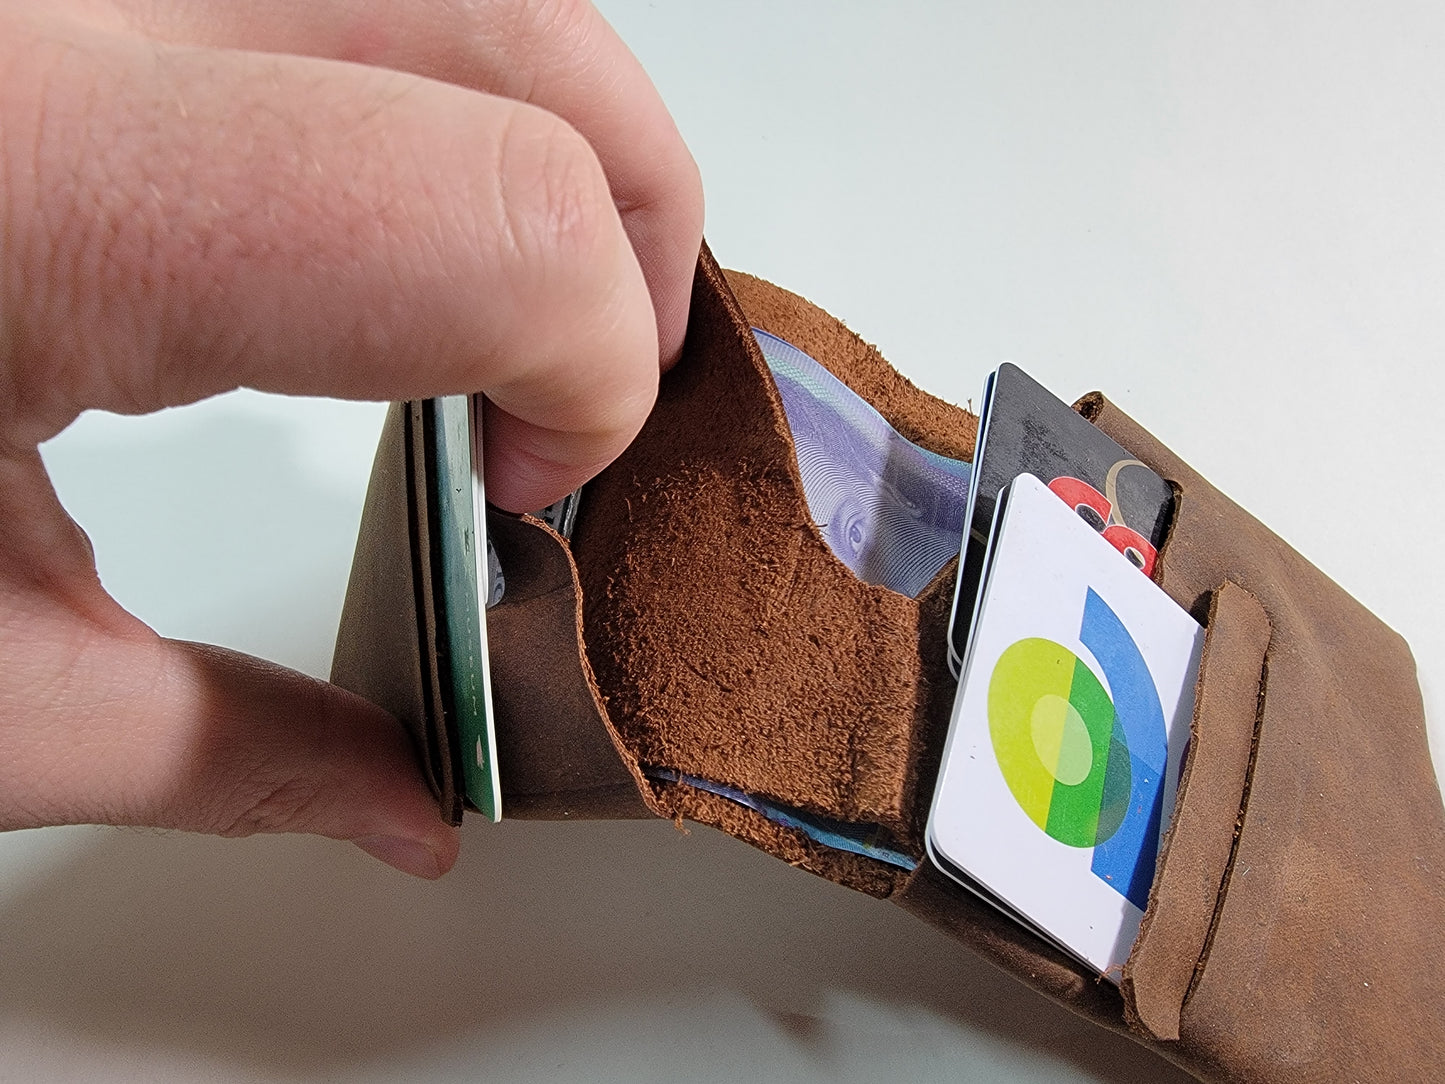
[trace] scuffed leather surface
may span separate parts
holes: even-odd
[[[1145,918],[1123,973],[1121,987],[1129,1019],[1158,1039],[1179,1039],[1183,1004],[1206,955],[1206,948],[1226,881],[1241,820],[1255,738],[1265,656],[1272,632],[1263,608],[1251,594],[1230,581],[1213,592],[1191,727],[1189,752],[1179,784],[1175,813],[1167,833]]]
[[[638,808],[715,825],[787,861],[904,906],[1051,998],[1115,1031],[1127,1028],[1121,994],[924,864],[911,877],[859,856],[839,856],[714,795],[641,779],[638,763],[679,769],[834,816],[887,824],[916,852],[951,695],[941,653],[946,591],[935,584],[917,603],[858,583],[834,560],[807,518],[779,404],[746,327],[754,322],[806,349],[872,402],[904,434],[947,455],[971,454],[975,419],[912,388],[856,336],[800,298],[745,275],[723,276],[705,253],[697,277],[688,345],[638,443],[591,488],[575,540],[579,579],[534,534],[503,562],[526,586],[492,636],[495,665],[520,675],[497,709],[514,815],[632,815]],[[1445,815],[1426,746],[1421,699],[1409,650],[1397,635],[1114,406],[1094,395],[1079,407],[1098,426],[1175,485],[1180,501],[1155,577],[1170,596],[1212,627],[1197,703],[1190,762],[1143,932],[1125,977],[1135,1038],[1207,1081],[1427,1080],[1439,1074],[1445,1013]],[[399,630],[426,625],[398,555],[407,530],[392,449],[378,459],[338,648],[338,674],[398,712],[427,743],[424,636],[406,644]],[[576,591],[580,579],[585,655],[577,655]],[[550,682],[559,690],[551,711],[538,704]]]
[[[1230,873],[1203,964],[1180,1018],[1180,1041],[1191,1069],[1211,1079],[1230,1081],[1307,1081],[1435,1078],[1445,1060],[1445,814],[1428,752],[1423,707],[1411,655],[1406,642],[1284,542],[1213,487],[1116,407],[1097,395],[1081,403],[1085,416],[1179,488],[1175,522],[1160,561],[1159,582],[1172,598],[1195,611],[1217,585],[1232,580],[1260,601],[1273,632],[1265,658],[1255,755]]]

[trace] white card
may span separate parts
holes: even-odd
[[[941,869],[1115,980],[1135,938],[1153,877],[1158,848],[1171,813],[1190,722],[1204,630],[1035,477],[1023,474],[1011,484],[996,516],[973,637],[957,695],[926,837],[929,855]]]

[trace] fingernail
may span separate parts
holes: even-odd
[[[424,844],[409,838],[380,835],[360,837],[353,841],[363,851],[384,863],[408,874],[426,879],[437,879],[441,874],[440,864],[434,852]]]

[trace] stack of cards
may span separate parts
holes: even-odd
[[[1193,619],[1119,556],[1118,551],[1041,481],[1024,473],[1001,492],[951,724],[927,829],[927,852],[939,868],[1104,974],[1124,963],[1146,904],[1187,738],[1203,631]]]
[[[949,645],[950,662],[956,676],[962,660],[999,491],[1021,473],[1030,473],[1044,482],[1148,576],[1172,516],[1173,494],[1166,482],[1016,366],[1006,362],[985,381],[973,479],[966,516],[969,529],[963,543]]]
[[[502,816],[485,612],[487,602],[497,597],[503,585],[485,530],[485,499],[478,424],[481,397],[451,396],[428,401],[423,413],[425,438],[430,446],[430,498],[436,502],[439,525],[437,535],[443,587],[439,636],[440,668],[444,676],[442,693],[444,708],[454,718],[461,745],[465,796],[472,806],[494,821]]]
[[[1005,363],[985,385],[981,429],[949,642],[950,661],[960,680],[924,842],[935,866],[1068,952],[1115,979],[1137,935],[1174,801],[1192,710],[1204,630],[1149,579],[1172,514],[1173,492],[1165,481],[1017,368]]]

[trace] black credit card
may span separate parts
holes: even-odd
[[[950,633],[950,664],[957,673],[966,648],[986,548],[1000,491],[1022,473],[1029,473],[1043,481],[1143,573],[1150,575],[1173,514],[1173,491],[1167,482],[1011,362],[1005,363],[987,379],[983,393],[979,434]]]

